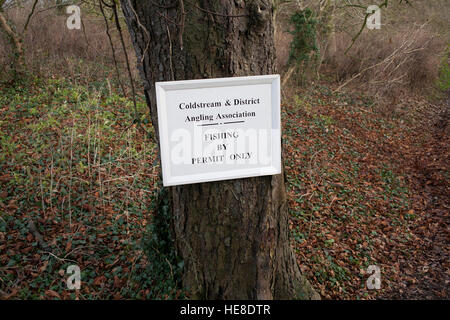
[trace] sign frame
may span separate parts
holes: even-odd
[[[156,82],[155,85],[157,105],[161,162],[164,186],[172,186],[235,179],[281,174],[281,124],[280,101],[281,97],[280,90],[280,75],[267,75],[240,77],[218,78],[195,80],[172,81]],[[271,160],[270,165],[253,168],[248,168],[178,176],[171,175],[171,167],[168,123],[169,119],[166,93],[170,91],[192,89],[202,89],[224,87],[258,85],[260,84],[270,84],[271,92],[271,128],[269,128],[271,133]]]

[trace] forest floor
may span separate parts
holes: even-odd
[[[111,91],[109,84],[100,82],[87,85],[60,79],[30,79],[27,84],[14,88],[0,86],[0,298],[28,299],[153,299],[183,298],[170,275],[162,275],[147,256],[141,240],[148,233],[156,194],[161,186],[158,176],[159,168],[155,166],[156,146],[142,131],[131,125],[135,114],[132,101]],[[418,97],[412,97],[395,106],[383,107],[363,95],[354,93],[334,93],[327,84],[315,84],[311,88],[296,90],[282,105],[284,157],[289,200],[291,237],[301,268],[324,299],[449,299],[448,215],[449,211],[449,104],[433,105]],[[81,268],[82,289],[71,291],[66,288],[67,267],[74,264]],[[380,268],[381,289],[369,289],[366,284],[370,264]],[[141,96],[138,100],[138,111],[144,115],[147,108]],[[143,125],[151,131],[151,126],[143,115]]]
[[[323,297],[330,299],[350,298],[387,299],[449,299],[449,251],[448,224],[450,203],[449,172],[449,126],[450,108],[448,101],[436,106],[419,97],[413,97],[394,106],[380,106],[363,95],[333,93],[328,86],[316,85],[313,90],[303,90],[284,103],[285,143],[285,161],[290,188],[291,228],[299,262],[307,276]],[[381,268],[381,289],[369,290],[366,283],[372,272],[367,273],[369,264]]]

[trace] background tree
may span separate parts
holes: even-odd
[[[64,13],[65,5],[76,2],[72,2],[61,0],[0,0],[0,33],[4,34],[6,38],[11,46],[11,58],[10,69],[15,79],[26,71],[26,65],[24,40],[32,19],[37,12],[40,6],[42,11],[48,10],[50,8],[57,8],[60,12]],[[22,26],[14,22],[8,15],[7,11],[16,8],[29,11]],[[84,2],[80,0],[79,3]]]
[[[12,1],[0,0],[0,29],[7,38],[12,47],[11,60],[11,69],[14,74],[19,74],[23,72],[25,68],[25,60],[23,42],[23,36],[27,29],[30,20],[33,14],[37,4],[38,0],[34,0],[31,11],[22,30],[19,30],[18,26],[15,26],[13,22],[9,18],[5,10],[14,6],[18,6],[23,5],[22,1]]]
[[[318,299],[318,295],[301,274],[289,242],[288,231],[288,217],[284,179],[282,174],[278,175],[170,187],[168,195],[177,252],[184,262],[183,284],[192,298],[221,299]],[[144,85],[146,99],[151,111],[152,122],[158,135],[155,89],[154,85],[156,81],[193,79],[271,74],[275,73],[275,51],[273,39],[273,3],[269,0],[237,1],[207,0],[153,1],[120,0],[131,35]]]

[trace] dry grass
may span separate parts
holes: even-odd
[[[323,48],[320,53],[322,63],[319,67],[320,75],[335,82],[338,89],[348,88],[362,91],[383,101],[394,102],[406,95],[427,95],[435,86],[444,52],[450,38],[448,26],[448,15],[450,11],[450,3],[441,0],[427,1],[416,0],[413,7],[394,3],[382,11],[382,30],[371,30],[365,29],[349,51],[345,53],[352,43],[352,37],[356,35],[363,24],[365,12],[359,8],[336,9],[335,18],[335,32],[336,53],[331,53],[326,50],[327,45],[323,43],[318,43],[319,47]],[[289,25],[288,21],[293,12],[298,8],[304,8],[308,6],[319,12],[317,3],[310,1],[298,1],[297,5],[293,3],[282,5],[279,9],[276,22],[277,29],[275,42],[277,49],[279,73],[288,74],[288,61],[291,36],[285,32]],[[354,1],[364,6],[373,4],[369,1]],[[318,39],[322,42],[326,36],[318,33]],[[299,83],[293,79],[292,83]]]
[[[63,76],[86,81],[93,81],[108,77],[115,78],[113,58],[110,44],[106,32],[105,22],[102,16],[97,14],[88,14],[86,8],[82,12],[82,30],[69,30],[66,25],[67,15],[59,15],[56,10],[38,10],[31,20],[28,30],[24,38],[25,51],[27,66],[32,73],[45,77]],[[117,30],[112,22],[110,22],[112,37],[120,70],[125,70],[125,60]],[[26,20],[29,9],[17,8],[8,11],[8,16],[21,31]],[[0,65],[6,69],[10,61],[8,43],[4,37],[0,37]],[[123,33],[131,65],[135,65],[134,51],[131,45],[128,33]],[[133,70],[135,78],[138,70]],[[127,72],[121,72],[124,76]],[[127,82],[126,78],[121,81]]]
[[[326,70],[333,75],[335,80],[339,83],[338,89],[348,86],[362,90],[379,98],[390,98],[399,97],[403,94],[424,93],[431,89],[438,76],[440,61],[446,44],[425,25],[420,25],[413,28],[404,28],[393,34],[366,34],[361,37],[347,55],[342,54],[351,44],[351,37],[342,33],[337,34],[338,54],[326,58]]]

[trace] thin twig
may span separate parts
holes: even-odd
[[[128,0],[129,7],[130,9],[133,13],[136,19],[136,21],[138,25],[143,31],[147,37],[148,40],[147,41],[146,47],[143,52],[141,58],[141,63],[144,61],[145,55],[150,45],[150,35],[148,31],[143,25],[140,21],[140,20],[130,1],[131,0]]]
[[[126,62],[127,69],[130,81],[131,88],[132,92],[132,96],[135,114],[135,121],[138,127],[142,130],[150,137],[150,135],[142,126],[140,119],[139,113],[137,108],[136,95],[134,81],[132,74],[127,51],[123,36],[117,11],[117,7],[115,2],[114,2],[112,10],[113,10],[114,17],[115,19],[116,27],[118,31],[122,46]]]
[[[38,2],[38,0],[35,0],[33,4],[32,9],[28,16],[22,33],[25,33],[29,24],[30,21],[35,11],[36,6]]]
[[[112,52],[116,73],[119,84],[122,90],[124,96],[126,97],[126,92],[122,82],[120,78],[120,74],[119,72],[118,65],[116,57],[114,45],[111,37],[109,25],[106,15],[103,8],[103,0],[99,0],[100,9],[106,25],[106,33],[108,37],[110,45]]]

